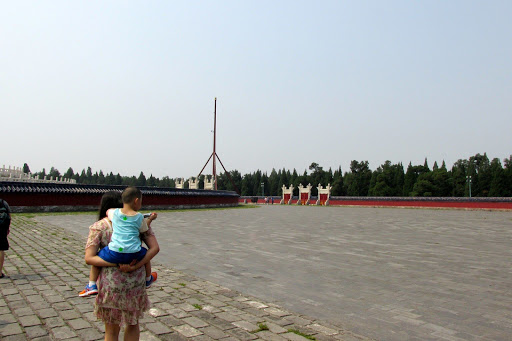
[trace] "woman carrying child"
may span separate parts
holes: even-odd
[[[146,291],[146,277],[145,264],[159,252],[159,246],[152,228],[149,226],[147,231],[141,234],[141,239],[149,248],[143,259],[130,268],[133,272],[122,272],[118,267],[107,267],[97,256],[98,250],[107,246],[111,240],[113,231],[111,223],[107,216],[107,209],[123,207],[120,192],[108,192],[103,195],[100,205],[99,220],[90,227],[85,253],[85,260],[87,264],[101,267],[99,278],[98,293],[95,303],[95,315],[105,323],[105,340],[118,340],[121,325],[126,324],[124,340],[139,340],[140,333],[139,320],[150,307],[150,303]]]

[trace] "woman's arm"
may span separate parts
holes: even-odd
[[[130,272],[134,271],[143,266],[158,254],[160,250],[159,245],[157,241],[156,237],[153,233],[153,235],[147,236],[144,240],[149,249],[143,259],[133,265],[127,264],[121,264],[119,267],[121,271],[126,272]]]
[[[100,267],[112,267],[117,266],[117,264],[109,263],[97,256],[98,247],[94,246],[91,246],[85,249],[85,260],[86,264],[95,266]]]

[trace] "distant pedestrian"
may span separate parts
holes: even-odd
[[[11,221],[10,208],[8,204],[4,199],[0,199],[0,278],[4,278],[5,276],[3,273],[3,268],[5,253],[9,248],[8,238],[7,237],[10,231],[10,225]]]
[[[271,197],[271,202],[273,206],[274,203],[274,197]]]

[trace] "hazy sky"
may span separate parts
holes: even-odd
[[[185,177],[197,175],[212,152],[214,100],[217,96],[217,153],[228,170],[236,169],[243,174],[260,170],[270,172],[273,168],[303,171],[313,162],[348,172],[350,160],[369,161],[372,170],[386,161],[422,164],[427,157],[430,165],[445,160],[449,168],[458,159],[486,152],[490,158],[511,156],[512,90],[512,1],[99,1],[0,1],[0,105],[2,146],[0,165],[22,166],[27,162],[33,172],[54,166],[63,173],[71,166],[77,172],[91,165],[93,170],[131,175]],[[211,163],[205,173],[211,174]]]

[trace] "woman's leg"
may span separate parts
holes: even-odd
[[[125,341],[137,341],[139,340],[140,334],[139,324],[135,324],[137,325],[127,325],[125,329],[124,340]]]
[[[111,324],[105,323],[105,341],[118,341],[119,334],[120,330],[120,328],[119,324]]]

